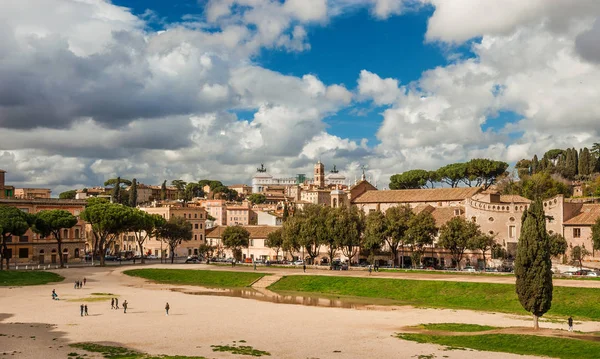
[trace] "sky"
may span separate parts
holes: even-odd
[[[248,183],[262,162],[272,176],[303,174],[311,175],[314,163],[321,160],[329,171],[334,165],[352,181],[366,165],[368,178],[385,189],[391,175],[411,169],[434,169],[449,163],[484,157],[513,163],[554,148],[581,147],[600,141],[600,87],[596,86],[600,77],[600,1],[590,0],[208,0],[25,0],[0,2],[0,30],[3,36],[0,52],[0,168],[7,171],[7,183],[19,187],[48,187],[56,194],[66,190],[100,185],[107,179],[119,176],[151,185],[174,179],[193,181],[208,178],[230,183]]]

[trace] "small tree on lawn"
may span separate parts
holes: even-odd
[[[479,250],[482,252],[482,256],[484,269],[487,267],[486,256],[486,252],[491,250],[495,243],[495,236],[493,235],[480,233],[480,234],[472,238],[469,247],[470,249]]]
[[[248,248],[249,244],[250,234],[246,229],[241,226],[228,226],[223,232],[222,237],[222,241],[224,246],[232,251],[233,255],[236,260],[241,260],[242,254],[242,248]]]
[[[362,248],[369,252],[369,259],[372,265],[374,263],[374,254],[376,250],[380,249],[384,242],[384,238],[387,232],[386,220],[384,215],[379,211],[370,212],[366,217],[365,222],[365,232],[364,239],[362,243]]]
[[[2,259],[6,262],[6,268],[8,271],[10,258],[8,251],[8,239],[13,236],[20,236],[25,234],[30,227],[33,221],[31,216],[15,207],[5,206],[0,206],[0,231],[2,242],[2,249],[0,253],[0,271],[3,267]]]
[[[59,257],[60,267],[64,269],[64,261],[62,249],[62,243],[63,239],[61,235],[64,229],[71,228],[77,224],[78,220],[75,216],[68,211],[57,209],[55,210],[47,210],[39,212],[36,216],[33,228],[34,232],[39,233],[41,237],[46,237],[52,234],[57,242]]]
[[[342,207],[346,223],[345,235],[337,238],[338,246],[341,250],[343,255],[347,256],[350,265],[352,264],[352,260],[358,253],[360,249],[361,239],[364,231],[365,221],[363,212],[355,206],[349,207],[351,208]]]
[[[471,246],[471,239],[480,234],[477,223],[465,220],[463,217],[454,217],[440,228],[440,237],[438,243],[440,246],[450,251],[453,258],[457,264],[457,268],[460,269],[461,262],[465,251]]]
[[[172,217],[162,225],[158,227],[156,231],[159,238],[169,246],[171,259],[171,263],[173,263],[176,249],[183,241],[189,241],[193,238],[192,225],[182,217]]]
[[[276,254],[275,256],[275,260],[278,260],[278,254],[281,249],[283,245],[283,230],[284,229],[281,228],[269,233],[266,240],[265,241],[265,246],[274,250]]]
[[[552,282],[551,259],[549,237],[546,231],[545,218],[541,201],[537,199],[523,214],[521,235],[518,242],[515,262],[516,290],[520,302],[524,309],[533,314],[534,329],[539,329],[538,319],[551,308],[553,286]]]
[[[145,264],[144,244],[149,237],[155,234],[156,229],[161,227],[167,222],[161,215],[153,215],[136,208],[131,210],[131,216],[128,225],[128,230],[134,233],[135,239],[140,249],[141,257],[141,263]]]
[[[554,233],[549,236],[550,246],[550,253],[552,257],[556,257],[560,255],[564,255],[565,254],[568,247],[568,246],[566,239],[560,234],[558,233]]]
[[[390,250],[392,258],[392,264],[395,266],[397,262],[398,253],[398,249],[400,245],[404,246],[404,242],[407,237],[406,234],[409,228],[409,222],[414,216],[414,214],[409,206],[396,206],[388,209],[385,214],[386,226],[387,232],[384,238]]]
[[[418,253],[418,256],[413,256],[413,259],[418,259],[418,261],[414,260],[414,263],[420,262],[428,245],[431,245],[433,250],[433,243],[438,230],[436,226],[435,220],[430,212],[426,211],[421,211],[420,213],[412,217],[408,223],[408,229],[406,232],[406,237],[408,238],[408,242],[412,244],[415,251],[414,253]],[[433,253],[432,256],[432,265],[434,265],[433,260]]]
[[[215,250],[215,246],[213,246],[207,243],[202,243],[199,247],[198,252],[199,250],[199,254],[207,258],[211,258],[212,257]]]
[[[583,265],[582,263],[586,256],[587,256],[591,253],[584,247],[586,246],[576,246],[572,248],[571,253],[571,258],[573,263],[579,265],[580,269],[582,269]]]

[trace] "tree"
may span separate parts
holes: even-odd
[[[64,262],[62,248],[62,243],[63,239],[61,235],[64,229],[71,228],[77,224],[78,220],[75,216],[68,211],[58,209],[54,210],[47,210],[36,213],[34,225],[32,229],[42,237],[47,237],[52,234],[57,242],[60,263],[60,267],[64,269]]]
[[[583,266],[583,264],[582,263],[586,256],[587,256],[591,253],[584,247],[586,246],[576,246],[572,248],[571,252],[571,256],[572,262],[578,264],[580,268],[580,270]]]
[[[127,230],[131,221],[129,217],[132,213],[131,208],[119,204],[109,203],[102,199],[93,198],[88,200],[86,208],[81,214],[81,218],[86,221],[91,225],[92,231],[94,238],[94,252],[98,251],[100,258],[100,265],[104,267],[105,263],[106,248],[119,234]]]
[[[326,243],[328,234],[328,231],[326,227],[326,215],[328,208],[314,204],[308,204],[304,209],[294,216],[300,220],[300,230],[298,240],[300,247],[305,249],[310,258],[310,262],[314,264],[314,260],[319,254],[319,248],[322,243]]]
[[[349,219],[346,215],[344,207],[339,207],[335,208],[327,208],[324,214],[326,216],[325,221],[325,225],[328,232],[324,238],[322,244],[327,246],[328,250],[328,253],[330,269],[333,269],[333,261],[335,254],[339,248],[341,240],[346,234]]]
[[[566,252],[568,245],[566,240],[562,235],[557,233],[554,233],[549,236],[550,248],[550,253],[551,257],[556,257],[560,255],[564,255]]]
[[[471,239],[479,235],[480,233],[477,223],[465,220],[463,217],[454,217],[440,228],[440,237],[438,243],[440,246],[450,251],[453,258],[459,269],[465,250],[468,249],[471,244]]]
[[[15,207],[5,206],[0,206],[0,226],[2,238],[2,250],[0,254],[0,270],[4,269],[3,268],[2,260],[4,260],[6,264],[6,269],[9,270],[9,265],[10,257],[8,249],[8,240],[13,236],[20,236],[24,235],[33,223],[33,217]]]
[[[288,219],[289,215],[289,209],[287,203],[288,202],[284,203],[282,218],[283,223],[284,222]]]
[[[532,174],[532,160],[522,159],[515,164],[515,168],[517,171],[519,178],[523,178]]]
[[[407,241],[412,244],[415,251],[419,253],[419,259],[422,257],[427,246],[433,245],[435,237],[438,231],[435,220],[430,212],[426,211],[422,211],[411,218],[408,223],[408,228],[406,232]],[[433,261],[433,254],[432,259]]]
[[[111,201],[114,203],[121,203],[121,196],[120,177],[117,178],[117,183],[114,185],[111,197]]]
[[[600,250],[600,218],[598,218],[595,223],[591,228],[592,241],[594,250]]]
[[[560,181],[554,180],[548,172],[541,172],[521,180],[520,195],[533,200],[537,198],[545,199],[553,197],[559,194],[563,194],[567,197],[571,196],[572,192],[570,187],[566,184]]]
[[[191,201],[193,198],[198,197],[202,197],[204,196],[204,192],[202,188],[198,183],[191,182],[186,184],[184,191],[184,200],[187,201]]]
[[[437,170],[437,175],[440,180],[441,181],[453,187],[457,187],[460,182],[464,182],[465,184],[470,185],[470,183],[468,180],[468,176],[467,165],[464,163],[454,163],[442,167]]]
[[[372,212],[371,212],[366,216],[365,223],[365,235],[362,244],[362,248],[370,253],[369,255],[369,259],[372,265],[374,262],[374,254],[376,250],[379,250],[384,242],[384,238],[387,233],[387,222],[384,214],[377,210]]]
[[[431,182],[431,174],[436,173],[420,169],[405,171],[401,174],[397,174],[390,177],[390,183],[389,188],[393,190],[402,189],[417,189],[427,187],[427,183]]]
[[[242,248],[248,248],[249,244],[250,234],[246,229],[241,226],[228,226],[223,232],[222,237],[222,241],[224,246],[229,249],[232,250],[234,258],[241,261],[242,253]]]
[[[597,159],[600,159],[600,143],[593,143],[590,153]]]
[[[534,155],[534,156],[531,162],[531,174],[537,174],[540,169],[540,164],[537,155]]]
[[[343,236],[337,238],[337,245],[345,256],[347,257],[350,265],[352,262],[352,258],[357,255],[360,249],[361,239],[364,232],[365,225],[364,220],[364,213],[354,205],[348,208],[344,207],[340,207],[345,219],[346,224],[345,233]]]
[[[283,251],[289,253],[293,260],[293,253],[298,251],[300,248],[299,240],[302,222],[304,220],[298,216],[293,216],[283,223],[282,232],[283,241],[282,248]]]
[[[166,224],[166,220],[161,215],[153,215],[136,208],[131,211],[127,230],[134,233],[134,237],[140,249],[141,257],[141,263],[145,264],[144,248],[144,244],[149,237],[157,234],[155,229],[162,227]]]
[[[163,224],[156,228],[156,233],[159,239],[166,243],[169,247],[170,251],[171,262],[173,265],[176,249],[183,241],[189,241],[193,238],[192,225],[182,217],[175,217],[173,216]]]
[[[533,314],[534,328],[539,330],[538,319],[551,308],[553,286],[552,282],[551,259],[549,236],[546,231],[546,221],[541,200],[537,199],[523,214],[521,235],[518,241],[516,258],[514,263],[516,279],[516,290],[520,302],[524,309]]]
[[[280,228],[270,233],[269,233],[266,240],[265,241],[265,246],[274,250],[275,250],[276,255],[275,256],[277,261],[279,258],[278,254],[281,249],[283,246],[283,230],[284,229]]]
[[[482,253],[483,265],[485,270],[487,265],[486,258],[486,252],[491,251],[492,247],[496,244],[494,235],[480,233],[472,238],[470,243],[468,247],[475,250],[480,250]]]
[[[167,198],[167,192],[166,181],[165,179],[161,186],[161,200],[165,201]]]
[[[185,187],[187,183],[185,181],[181,180],[177,179],[179,180],[173,180],[171,181],[171,185],[175,187],[177,191],[177,199],[183,200],[184,198]]]
[[[201,244],[200,245],[198,251],[200,255],[207,257],[205,258],[210,258],[213,256],[213,252],[216,250],[215,246],[213,246],[207,243],[203,243]]]
[[[487,189],[496,182],[497,178],[505,174],[508,167],[508,163],[486,159],[473,159],[466,163],[468,181],[476,181],[476,186],[483,186],[484,191]]]
[[[397,258],[398,250],[400,245],[404,246],[406,238],[406,233],[409,227],[409,222],[414,216],[414,214],[409,206],[396,206],[388,209],[385,214],[386,225],[385,226],[387,230],[384,238],[390,250],[392,259],[392,263],[395,267],[397,263]]]
[[[137,180],[134,178],[132,181],[132,182],[129,193],[129,206],[134,208],[137,207]]]
[[[70,191],[66,191],[59,194],[59,198],[62,199],[75,199],[76,197],[77,191],[75,190],[68,190]]]
[[[258,194],[254,193],[256,194],[252,194],[247,197],[248,201],[250,201],[253,205],[256,204],[260,204],[265,203],[266,199],[266,196],[262,194]]]

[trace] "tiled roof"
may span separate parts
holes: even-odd
[[[593,225],[600,216],[600,204],[583,204],[579,214],[564,222],[564,225]]]
[[[532,203],[532,201],[526,198],[519,195],[499,195],[499,201],[495,200],[491,202],[490,199],[490,192],[485,192],[483,193],[479,193],[473,196],[473,199],[480,202],[491,203]]]
[[[265,239],[269,233],[273,232],[282,227],[278,226],[255,225],[251,225],[247,226],[241,226],[244,228],[250,233],[250,239]],[[207,238],[222,238],[222,233],[228,226],[218,226],[206,231],[205,236]]]
[[[421,204],[412,209],[412,210],[416,215],[424,211],[431,213],[435,221],[437,227],[439,228],[456,215],[454,211],[459,210],[461,214],[464,213],[464,206],[439,207],[434,207],[430,205],[426,204]]]
[[[423,189],[394,190],[368,191],[356,198],[353,202],[356,203],[399,203],[422,202],[461,201],[470,198],[481,190],[479,187],[461,187],[457,188],[445,188]]]

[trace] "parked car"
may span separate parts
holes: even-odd
[[[470,273],[476,272],[476,269],[474,267],[470,266],[467,266],[462,270],[466,272],[472,272]]]
[[[294,265],[299,266],[304,265],[304,261],[300,260],[296,260],[298,261],[293,262]]]
[[[496,268],[487,267],[489,268],[485,268],[485,272],[498,272],[498,269]]]
[[[591,271],[587,273],[587,276],[592,277],[598,277],[598,273],[593,271]]]
[[[155,255],[148,255],[147,254],[146,259],[157,259],[159,258]]]
[[[185,263],[199,263],[202,261],[197,257],[190,257],[186,259]]]

